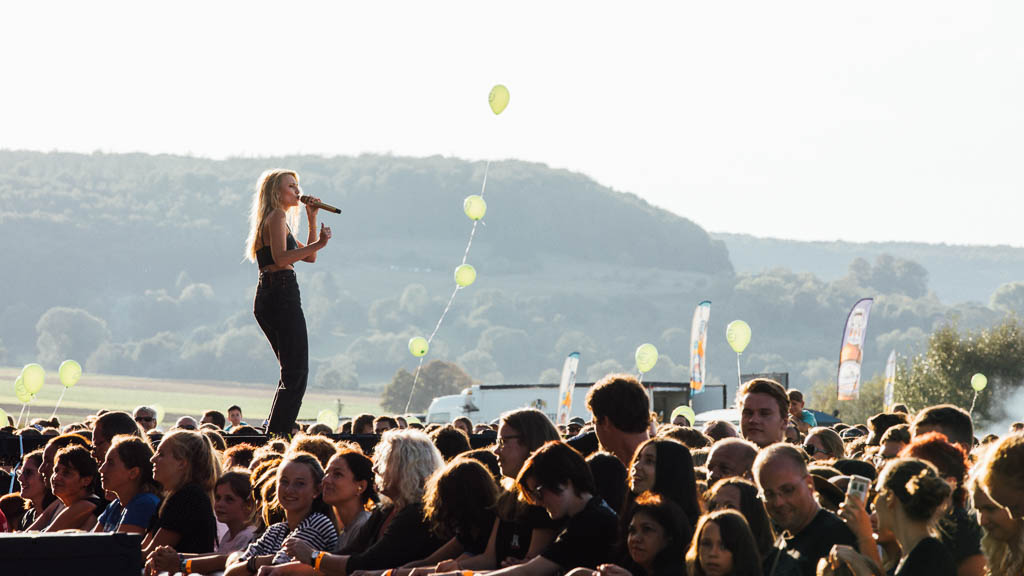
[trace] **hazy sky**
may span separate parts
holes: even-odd
[[[1,11],[0,57],[6,73],[0,97],[0,148],[186,154],[217,157],[311,153],[330,155],[380,154],[524,159],[584,173],[607,186],[634,193],[716,232],[748,232],[763,236],[864,241],[904,240],[1024,246],[1024,169],[1024,3],[1017,1],[779,2],[775,1],[687,2],[487,2],[174,2],[159,10],[154,2],[9,2]],[[494,83],[507,84],[513,97],[505,113],[495,118],[485,101]]]

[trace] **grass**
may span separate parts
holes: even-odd
[[[275,386],[228,381],[170,380],[125,376],[89,374],[82,375],[80,381],[66,392],[57,415],[62,423],[78,421],[100,409],[132,411],[138,405],[160,405],[164,410],[163,427],[185,414],[198,418],[204,410],[217,409],[226,414],[228,406],[235,404],[241,406],[245,420],[258,425],[268,414],[275,391]],[[299,416],[299,420],[315,420],[320,410],[326,409],[337,410],[341,402],[340,416],[352,416],[363,412],[380,413],[380,396],[345,391],[334,393],[322,390],[307,389]],[[62,388],[55,370],[47,372],[45,384],[29,407],[32,418],[50,418]],[[20,373],[21,368],[0,368],[0,407],[17,420],[21,405],[14,396],[14,382]]]

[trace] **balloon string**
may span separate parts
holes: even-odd
[[[427,339],[428,347],[438,332],[452,305],[455,298],[461,287],[456,285],[455,289],[451,295],[442,313],[431,334]],[[405,409],[405,413],[408,413],[423,362],[423,357],[421,357],[415,373],[414,378]],[[466,264],[468,257],[479,221],[474,221],[470,236],[462,258],[461,265]],[[489,159],[486,163],[480,195],[482,199],[485,193],[488,174],[491,161]]]
[[[56,404],[52,415],[51,416],[51,420],[55,417],[58,409],[66,392],[67,388],[65,387],[64,387],[60,396]]]
[[[21,424],[22,418],[24,414],[26,406],[26,404],[23,404],[15,427],[20,428]]]
[[[466,263],[475,234],[479,221],[474,221],[470,236],[462,260],[461,264],[466,264]],[[485,192],[488,174],[489,170],[490,160],[488,160],[485,167],[485,171],[480,196],[482,200]]]
[[[423,363],[424,357],[420,357],[418,366],[415,372],[413,385],[412,385],[405,409],[404,413],[408,415],[411,402],[420,371]]]
[[[969,413],[973,416],[973,412],[978,395],[978,391],[976,390],[973,397],[971,407]]]
[[[742,378],[740,360],[741,353],[737,353],[737,364],[738,386],[742,388]],[[738,393],[739,388],[737,388]]]

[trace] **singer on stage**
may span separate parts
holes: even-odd
[[[307,245],[297,242],[291,233],[298,225],[300,197],[299,178],[297,172],[279,169],[266,171],[260,176],[250,212],[250,230],[246,245],[246,258],[259,264],[259,279],[254,302],[254,316],[267,337],[280,365],[279,385],[272,405],[267,430],[268,434],[289,437],[298,414],[307,384],[308,370],[308,346],[306,325],[301,305],[299,290],[293,264],[298,261],[315,262],[318,251],[326,246],[331,236],[331,229],[322,225],[317,239],[316,219],[320,203],[318,198],[303,197],[308,224]]]

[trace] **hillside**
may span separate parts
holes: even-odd
[[[277,365],[250,312],[257,269],[242,257],[251,192],[262,169],[284,165],[300,171],[304,190],[344,209],[343,215],[323,215],[335,236],[313,266],[299,263],[298,272],[311,343],[311,387],[326,392],[379,390],[399,369],[416,367],[405,346],[410,336],[430,334],[453,288],[452,271],[462,258],[471,225],[461,210],[463,197],[479,192],[485,164],[441,157],[417,159],[382,156],[259,158],[215,160],[168,156],[44,153],[0,151],[0,191],[5,299],[0,307],[0,366],[39,361],[51,367],[70,356],[92,372],[154,378],[274,382]],[[648,379],[687,381],[690,320],[697,301],[713,300],[708,358],[711,383],[735,382],[735,357],[724,343],[724,325],[737,317],[749,321],[755,337],[742,359],[744,371],[785,370],[799,388],[834,378],[841,329],[850,305],[863,296],[876,296],[865,354],[865,375],[880,372],[887,352],[913,353],[936,326],[955,321],[965,326],[990,326],[1008,311],[987,306],[999,283],[1024,279],[1020,251],[1012,249],[819,245],[708,233],[688,219],[653,207],[633,195],[604,188],[582,175],[512,160],[491,164],[486,193],[488,211],[468,259],[478,270],[477,283],[460,293],[431,348],[430,357],[456,361],[484,383],[554,381],[566,353],[581,351],[581,375],[592,381],[610,371],[633,370],[633,351],[642,341],[656,344],[662,357]]]

